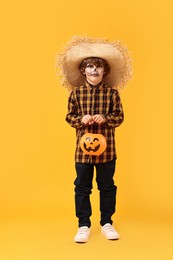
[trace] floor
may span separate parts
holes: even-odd
[[[42,216],[21,216],[23,217],[18,216],[11,218],[1,220],[0,260],[52,260],[59,259],[63,260],[70,259],[80,259],[84,260],[93,259],[114,259],[141,260],[145,259],[160,260],[173,260],[173,226],[171,226],[170,221],[165,222],[160,219],[156,219],[128,218],[119,218],[122,216],[118,216],[116,223],[116,228],[121,235],[121,239],[117,241],[108,241],[100,232],[100,227],[96,220],[96,215],[92,220],[91,236],[87,244],[78,244],[72,241],[76,231],[75,220],[72,215],[61,216],[58,220],[56,216],[46,216],[46,214]]]

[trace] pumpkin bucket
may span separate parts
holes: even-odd
[[[87,133],[83,135],[80,140],[80,146],[82,150],[85,154],[91,155],[95,155],[98,156],[104,152],[107,146],[106,138],[101,134],[89,133]]]

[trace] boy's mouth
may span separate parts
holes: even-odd
[[[91,74],[91,76],[97,77],[101,75],[98,74]]]
[[[88,76],[92,76],[97,77],[101,75],[98,73],[88,73]]]

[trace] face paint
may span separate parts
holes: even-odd
[[[86,75],[86,79],[90,84],[95,85],[99,84],[102,81],[104,73],[104,69],[103,65],[95,65],[91,63],[92,64],[88,63],[90,64],[87,64],[86,69],[85,67],[84,75]]]

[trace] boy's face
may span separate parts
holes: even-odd
[[[86,67],[83,74],[86,76],[86,79],[90,84],[95,85],[99,84],[102,80],[103,79],[103,75],[105,74],[103,65],[99,64],[101,65],[96,65],[92,63],[87,63]]]

